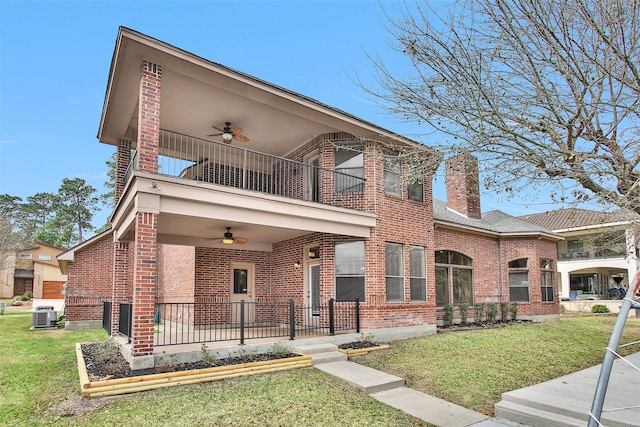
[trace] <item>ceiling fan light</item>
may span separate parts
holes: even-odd
[[[222,243],[227,244],[233,244],[234,240],[233,238],[233,234],[230,231],[228,227],[227,230],[224,234],[223,238]]]
[[[227,141],[231,141],[233,137],[233,134],[230,132],[226,132],[225,130],[222,135],[223,140]]]

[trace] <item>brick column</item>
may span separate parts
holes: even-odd
[[[123,139],[119,139],[118,142],[116,157],[116,176],[114,202],[116,205],[124,191],[125,183],[125,176],[131,160],[131,149],[132,145],[131,141]]]
[[[128,284],[129,246],[127,242],[114,242],[113,257],[114,255],[113,266],[112,305],[112,323],[111,334],[114,335],[118,333],[120,308],[119,305],[120,302],[129,302],[131,297],[131,284]]]
[[[160,108],[161,76],[162,72],[160,66],[147,61],[143,61],[141,69],[139,93],[138,139],[137,165],[138,169],[153,172],[157,172],[158,166],[158,157],[160,126]]]
[[[136,217],[134,250],[133,299],[132,344],[132,357],[153,355],[154,336],[153,332],[157,278],[157,256],[158,252],[157,237],[157,214],[140,212]]]

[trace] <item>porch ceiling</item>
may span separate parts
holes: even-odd
[[[212,184],[193,185],[190,181],[172,177],[160,176],[138,171],[124,198],[119,204],[111,220],[118,240],[130,241],[134,239],[135,213],[140,212],[158,213],[158,241],[162,243],[206,247],[220,247],[248,250],[271,251],[274,243],[316,232],[368,238],[371,228],[375,226],[376,218],[373,214],[310,202],[296,200]],[[247,244],[224,245],[221,241],[227,226],[235,236],[248,238]]]
[[[162,66],[162,82],[160,124],[162,128],[190,135],[204,137],[215,132],[211,125],[223,127],[226,120],[243,129],[243,133],[251,139],[247,146],[254,150],[279,156],[284,156],[319,134],[330,132],[348,132],[358,136],[380,140],[390,140],[411,145],[421,145],[367,122],[303,96],[201,58],[172,46],[131,30],[121,29],[116,43],[98,135],[100,142],[116,145],[119,138],[124,137],[136,141],[138,91],[141,60],[147,59]],[[246,145],[234,141],[235,145]]]

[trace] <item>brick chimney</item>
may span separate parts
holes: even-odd
[[[446,178],[447,207],[472,219],[480,219],[481,216],[478,168],[478,162],[477,158],[469,154],[462,154],[449,159],[445,161]]]

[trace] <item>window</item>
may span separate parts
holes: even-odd
[[[364,147],[360,144],[346,145],[336,146],[334,150],[334,167],[336,172],[334,180],[334,186],[335,192],[361,192],[364,188]]]
[[[397,152],[386,151],[384,157],[384,189],[386,194],[394,195],[402,198],[402,161]]]
[[[403,248],[401,244],[386,242],[385,247],[386,283],[386,293],[387,301],[404,301],[404,267]]]
[[[435,269],[436,277],[436,306],[443,306],[449,303],[449,294],[448,287],[449,279],[448,277],[449,269],[445,267],[437,267],[437,265]]]
[[[46,255],[40,254],[39,256],[38,254],[38,259],[41,260],[51,260],[51,255]]]
[[[241,269],[237,268],[233,270],[233,294],[247,294],[248,290],[248,279],[247,281],[248,273],[248,269]]]
[[[411,177],[413,178],[409,178],[408,189],[408,198],[413,201],[424,202],[424,193],[423,178]]]
[[[20,253],[19,255],[19,259],[32,259],[32,254],[26,253]]]
[[[473,306],[473,277],[472,260],[465,255],[454,251],[436,251],[435,256],[436,264],[445,264],[436,266],[436,302],[437,306],[443,306],[451,301],[449,291],[451,287],[453,298],[453,303],[457,305],[463,303],[467,303]],[[451,277],[451,284],[448,282]]]
[[[554,301],[554,294],[555,296],[553,281],[553,261],[550,259],[540,259],[541,277],[541,289],[542,301],[547,302]]]
[[[411,301],[426,301],[426,255],[424,247],[416,246],[410,246],[410,297]]]
[[[529,289],[529,281],[528,258],[522,258],[511,261],[508,263],[509,273],[509,280],[510,302],[530,302]]]
[[[364,241],[356,241],[354,242],[344,242],[336,243],[335,248],[335,261],[336,300],[352,300],[357,298],[363,302],[365,298],[365,258]]]

